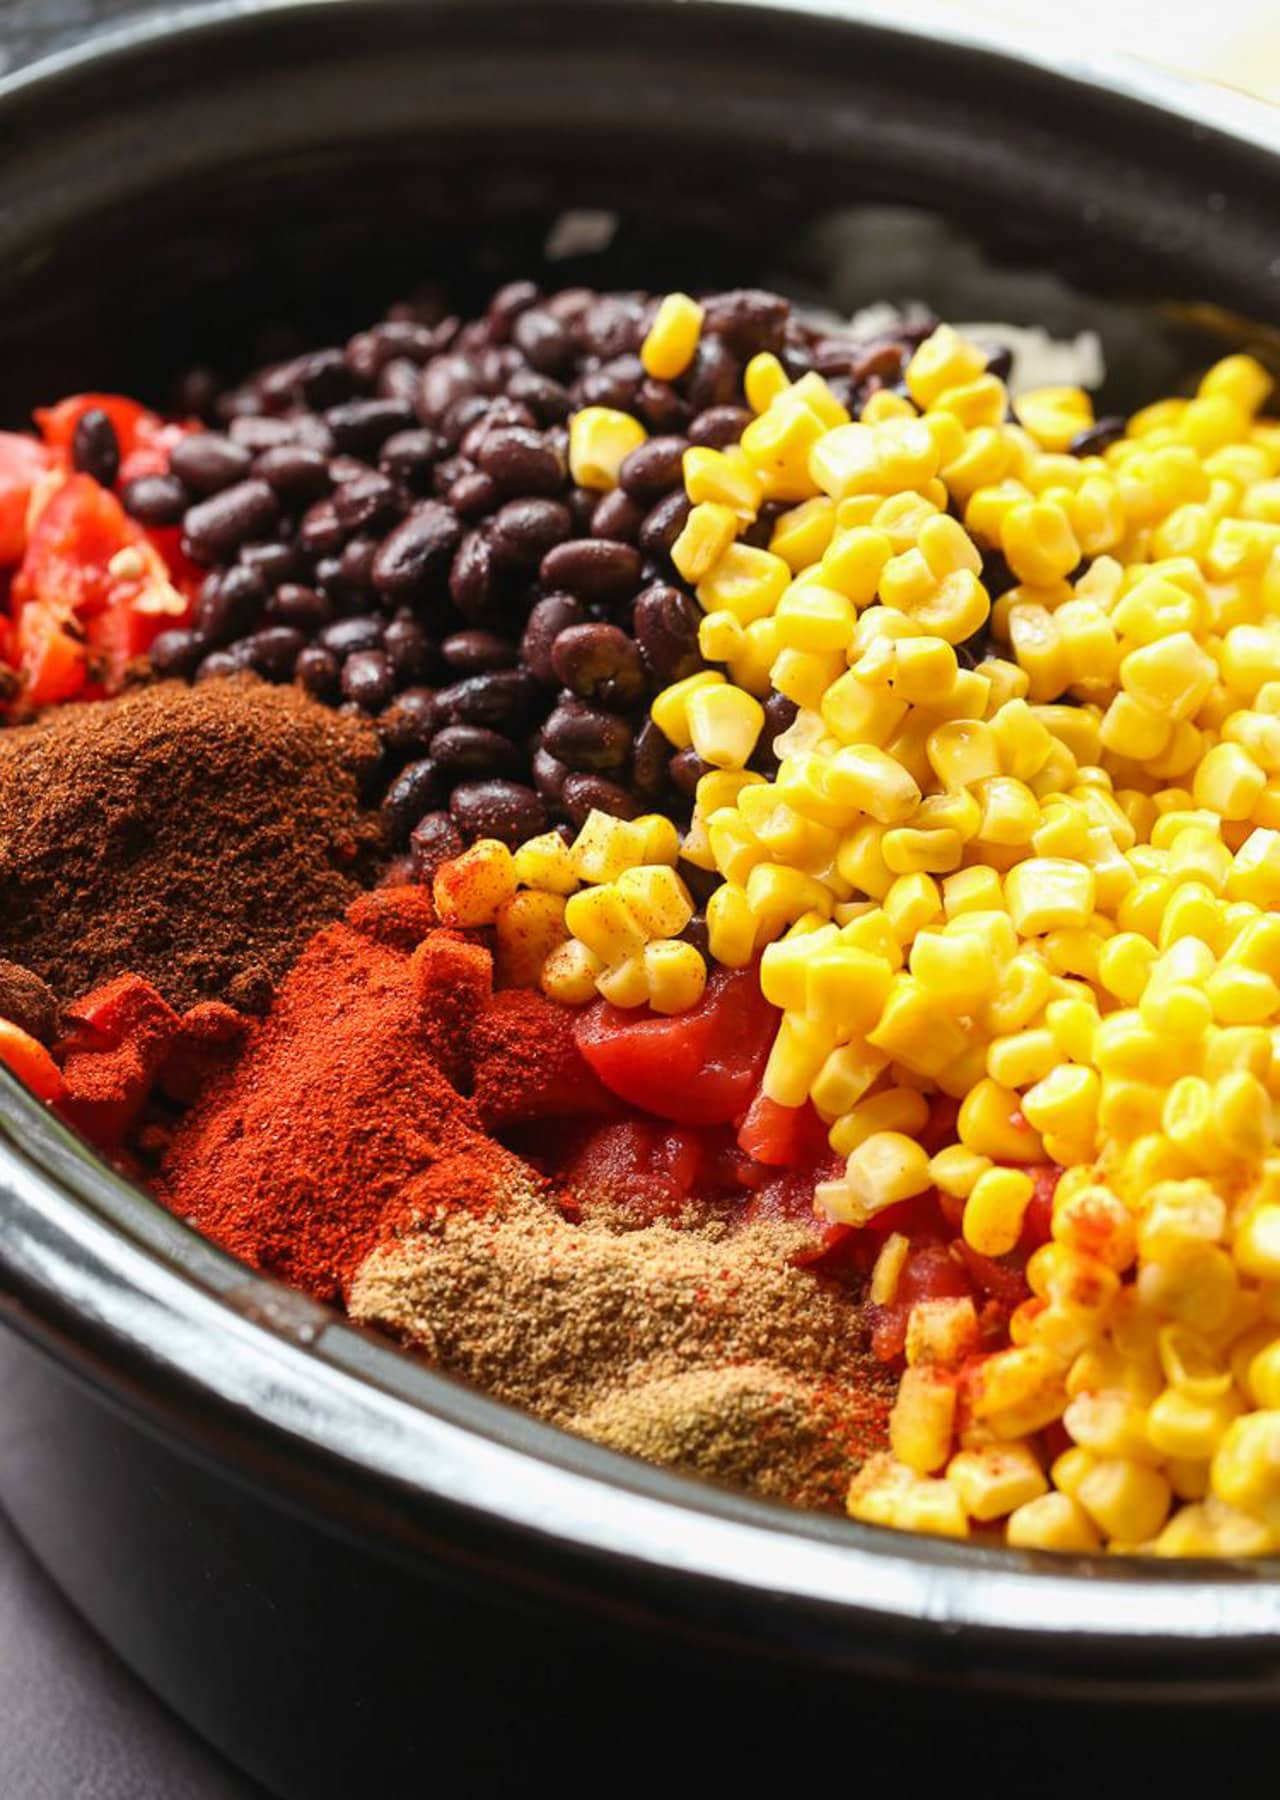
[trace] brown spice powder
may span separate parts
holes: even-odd
[[[247,677],[196,686],[161,684],[109,702],[57,708],[32,726],[0,731],[0,957],[16,960],[42,977],[64,1002],[125,971],[146,976],[179,1011],[207,997],[258,1008],[313,931],[337,916],[371,879],[378,838],[377,818],[362,808],[358,790],[377,753],[371,726],[323,707],[293,688],[272,688]]]
[[[498,1219],[447,1217],[369,1254],[348,1295],[349,1313],[421,1349],[434,1364],[554,1423],[640,1456],[800,1504],[838,1507],[859,1461],[883,1444],[892,1383],[868,1353],[860,1305],[848,1291],[790,1263],[789,1256],[806,1238],[802,1229],[761,1223],[734,1232],[673,1229],[663,1222],[622,1234],[568,1222],[538,1201],[517,1201]]]

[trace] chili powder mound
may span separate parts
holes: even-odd
[[[64,1002],[124,972],[146,977],[178,1011],[210,997],[258,1010],[303,944],[372,881],[379,837],[376,817],[360,805],[360,788],[378,753],[372,727],[319,705],[296,689],[274,688],[245,677],[196,686],[163,683],[108,702],[58,708],[31,725],[0,732],[0,955],[35,971]]]

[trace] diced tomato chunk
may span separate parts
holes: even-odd
[[[694,1124],[734,1123],[746,1112],[758,1084],[777,1023],[778,1013],[761,995],[756,967],[737,970],[715,969],[698,1006],[683,1014],[663,1017],[646,1009],[622,1010],[599,1000],[578,1016],[574,1030],[580,1051],[604,1084],[621,1098],[656,1117]]]
[[[139,542],[142,534],[124,512],[118,500],[89,476],[75,473],[56,491],[42,509],[32,531],[14,589],[19,606],[34,601],[67,618],[90,616],[106,606],[113,581],[108,565],[119,551]]]
[[[1056,1163],[1028,1166],[1026,1171],[1033,1179],[1033,1193],[1024,1214],[1020,1246],[1028,1253],[1051,1240],[1053,1201],[1059,1179],[1063,1171]]]
[[[84,645],[65,630],[59,619],[44,606],[29,606],[24,608],[15,626],[17,664],[23,685],[24,697],[32,706],[42,706],[68,700],[77,696],[84,687],[87,667]]]
[[[48,448],[35,438],[24,434],[0,432],[0,568],[20,563],[25,548],[27,513],[34,483],[48,469],[51,459]]]
[[[596,1128],[579,1139],[568,1161],[559,1169],[559,1178],[580,1201],[602,1200],[634,1210],[637,1222],[677,1216],[692,1196],[712,1198],[708,1176],[717,1145],[713,1134],[663,1124],[651,1119],[632,1118]]]
[[[761,1091],[757,1093],[737,1135],[738,1146],[749,1156],[762,1163],[783,1168],[810,1168],[829,1156],[827,1128],[809,1101],[799,1108],[777,1104]]]
[[[12,1022],[0,1019],[0,1061],[42,1101],[57,1102],[65,1094],[65,1084],[61,1073],[49,1052],[38,1040]]]

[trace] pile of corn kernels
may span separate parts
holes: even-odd
[[[708,765],[684,839],[667,820],[591,818],[573,847],[551,834],[516,851],[481,843],[441,879],[467,894],[466,922],[495,921],[507,972],[572,1005],[594,997],[678,1013],[702,996],[704,958],[680,936],[694,911],[679,859],[722,878],[706,907],[710,956],[736,968],[759,957],[763,992],[783,1013],[763,1087],[779,1105],[814,1104],[846,1169],[814,1195],[819,1214],[851,1225],[934,1187],[963,1204],[963,1238],[991,1258],[1017,1246],[1037,1164],[1060,1163],[1050,1242],[1033,1253],[1007,1347],[984,1355],[972,1302],[939,1298],[914,1307],[890,1446],[853,1481],[848,1510],[862,1521],[1036,1548],[1251,1556],[1280,1550],[1280,936],[1280,421],[1258,417],[1272,383],[1252,358],[1233,355],[1207,373],[1193,398],[1158,401],[1097,455],[1067,453],[1093,417],[1084,391],[1042,388],[1013,403],[981,351],[944,325],[912,357],[904,395],[881,391],[854,423],[817,373],[791,382],[773,356],[759,355],[746,371],[753,420],[736,448],[688,450],[683,468],[692,510],[672,557],[704,608],[700,648],[717,665],[664,691],[652,709],[661,730]],[[570,425],[574,479],[607,490],[640,429],[626,417],[590,407]],[[643,350],[647,368],[679,373],[698,344],[698,305],[678,294],[665,301]],[[798,706],[773,779],[748,771],[771,688]],[[930,1157],[917,1139],[937,1093],[960,1101],[954,1142]],[[909,1244],[889,1234],[874,1271],[872,1297],[891,1302]],[[738,541],[766,501],[788,503],[765,550]],[[993,604],[980,578],[984,551],[1001,553],[1017,583]],[[1002,654],[964,652],[987,625]],[[1050,1460],[1042,1447],[1048,1426],[1071,1446]]]

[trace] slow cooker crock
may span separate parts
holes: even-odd
[[[528,1749],[532,1725],[623,1751],[629,1767],[714,1719],[735,1754],[778,1732],[806,1732],[832,1716],[892,1719],[919,1689],[1032,1700],[1265,1702],[1280,1693],[1280,1577],[1275,1568],[1025,1556],[915,1539],[770,1507],[612,1455],[497,1406],[229,1260],[160,1211],[2,1076],[0,1089],[0,1501],[75,1602],[161,1695],[276,1792],[309,1798],[421,1775],[480,1694],[493,1725],[467,1737],[472,1769]],[[442,274],[465,301],[514,272],[603,285],[755,281],[846,311],[873,297],[918,298],[948,313],[1099,330],[1109,369],[1105,404],[1140,399],[1225,344],[1274,353],[1280,282],[1280,127],[1263,109],[1139,76],[1057,67],[831,7],[715,3],[329,0],[327,4],[212,5],[154,18],[0,83],[0,414],[17,425],[32,402],[79,387],[123,386],[163,400],[169,375],[194,356],[235,368],[265,321],[347,331],[414,279]]]

